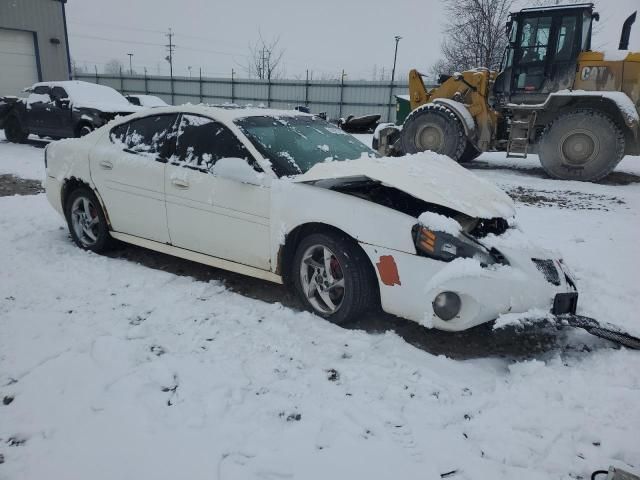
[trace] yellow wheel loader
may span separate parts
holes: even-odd
[[[420,73],[413,69],[409,76],[411,112],[401,128],[388,127],[379,129],[374,138],[374,148],[384,155],[403,155],[429,150],[444,154],[461,163],[470,161],[485,151],[505,151],[508,157],[526,157],[528,153],[537,153],[544,169],[551,177],[572,180],[597,181],[608,175],[625,155],[640,155],[640,54],[627,51],[631,27],[635,19],[635,13],[628,18],[624,25],[618,50],[610,52],[591,52],[592,23],[600,17],[593,10],[593,4],[529,8],[511,14],[506,28],[509,41],[499,73],[482,68],[440,77],[437,87],[427,91]]]

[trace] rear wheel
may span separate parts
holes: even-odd
[[[539,157],[543,168],[551,177],[566,180],[597,181],[610,174],[624,156],[625,144],[624,135],[618,126],[606,115],[600,112],[588,109],[568,113],[559,117],[548,126],[543,133],[539,146]]]
[[[105,215],[97,198],[93,192],[87,187],[80,187],[70,193],[65,203],[65,215],[71,235],[74,241],[80,248],[98,253],[108,248],[112,241],[109,231]]]
[[[28,132],[23,129],[21,124],[18,118],[12,115],[7,121],[4,128],[5,132],[6,139],[10,142],[17,143],[25,143],[28,137]]]
[[[308,309],[334,323],[341,325],[353,320],[370,308],[375,308],[377,299],[375,280],[368,257],[356,243],[345,235],[336,233],[316,233],[306,237],[299,243],[292,265],[292,275],[297,294]]]
[[[434,104],[427,104],[413,111],[405,121],[400,138],[402,152],[411,154],[429,150],[446,155],[456,161],[460,160],[468,143],[461,122],[453,112],[445,106]]]

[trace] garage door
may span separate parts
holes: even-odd
[[[38,81],[38,77],[37,60],[35,52],[34,33],[4,29],[0,28],[0,73],[0,96],[7,95],[24,96],[23,89]]]

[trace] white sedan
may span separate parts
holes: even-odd
[[[459,331],[495,319],[503,314],[542,310],[556,314],[575,313],[577,294],[573,280],[561,260],[530,245],[514,224],[514,204],[504,192],[446,158],[429,152],[400,158],[381,158],[356,139],[317,117],[292,111],[186,106],[160,108],[120,118],[80,139],[51,143],[45,151],[47,199],[66,220],[73,240],[81,248],[100,253],[115,239],[205,264],[291,286],[310,310],[336,323],[342,324],[376,308],[442,330]]]

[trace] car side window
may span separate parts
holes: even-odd
[[[173,162],[184,166],[206,171],[210,171],[218,159],[225,158],[245,158],[256,170],[260,170],[250,153],[235,135],[225,126],[209,118],[190,114],[183,114],[179,125],[177,143]]]
[[[35,94],[42,95],[49,95],[50,93],[50,87],[46,86],[38,86],[33,89],[33,93]]]
[[[132,153],[147,154],[155,155],[161,153],[163,148],[168,141],[175,137],[174,127],[177,117],[174,113],[166,115],[157,115],[141,118],[113,128],[110,133],[110,138],[113,143],[119,144]]]
[[[67,99],[68,95],[65,89],[61,87],[57,86],[51,89],[51,93],[50,95],[52,99]]]

